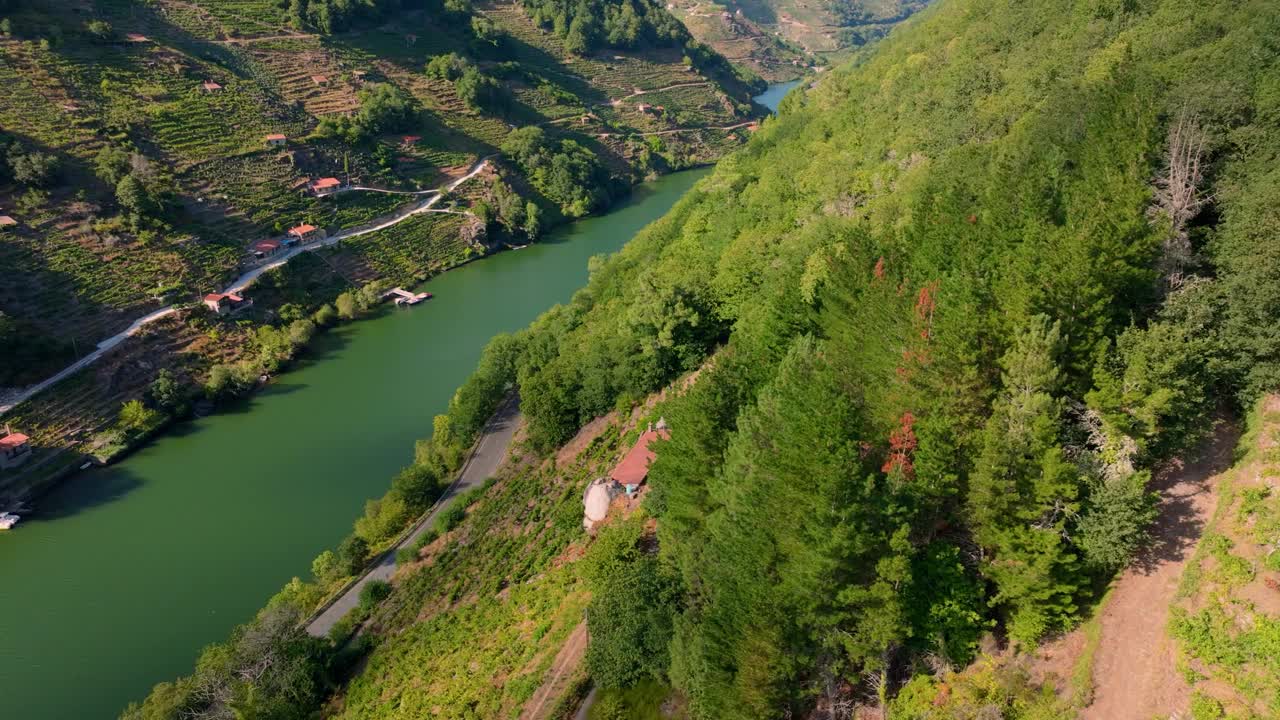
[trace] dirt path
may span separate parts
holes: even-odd
[[[1100,643],[1096,652],[1093,671],[1093,702],[1079,714],[1080,720],[1144,720],[1170,717],[1172,713],[1187,711],[1190,690],[1175,667],[1175,644],[1166,631],[1168,612],[1186,561],[1190,558],[1204,526],[1216,507],[1218,474],[1227,469],[1240,432],[1237,427],[1224,425],[1217,430],[1196,462],[1162,473],[1152,487],[1162,495],[1161,509],[1152,532],[1157,542],[1143,554],[1115,582],[1111,597],[1102,612]]]
[[[567,689],[567,685],[575,670],[581,662],[589,641],[586,621],[584,619],[572,632],[554,659],[547,678],[526,704],[520,716],[521,720],[544,720],[555,707],[554,703],[548,705],[548,700],[560,698]]]

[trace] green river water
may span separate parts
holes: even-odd
[[[618,250],[642,227],[663,215],[708,169],[678,173],[637,188],[631,198],[604,216],[572,223],[526,249],[501,253],[443,274],[422,287],[436,296],[429,303],[337,329],[317,341],[306,362],[242,405],[181,426],[116,465],[77,476],[38,501],[39,512],[0,538],[0,717],[27,720],[113,719],[128,701],[142,698],[154,684],[189,672],[201,647],[224,638],[232,626],[246,620],[294,575],[307,575],[312,557],[340,541],[366,499],[384,493],[392,474],[411,460],[413,441],[429,434],[432,421],[473,368],[485,343],[495,334],[517,330],[585,284],[588,257]],[[773,109],[791,83],[758,98]]]

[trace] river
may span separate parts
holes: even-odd
[[[521,250],[502,253],[445,273],[422,286],[436,297],[427,303],[342,327],[320,338],[302,365],[241,405],[181,426],[118,464],[71,479],[39,501],[40,512],[0,538],[0,715],[31,720],[114,718],[129,701],[142,698],[154,683],[189,673],[200,647],[225,638],[232,626],[246,620],[294,575],[307,575],[311,559],[347,534],[364,500],[384,493],[394,472],[412,460],[413,441],[430,433],[431,421],[474,367],[484,345],[495,334],[517,330],[585,284],[589,257],[618,250],[646,224],[662,216],[709,168],[673,174],[640,187],[606,216],[578,221]],[[759,99],[773,109],[781,97],[775,92]]]

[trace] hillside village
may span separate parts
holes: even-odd
[[[524,244],[567,219],[601,210],[643,178],[711,161],[744,140],[763,111],[749,100],[764,85],[695,41],[677,25],[654,35],[568,48],[566,37],[518,3],[480,2],[443,11],[415,2],[391,15],[353,18],[342,29],[299,26],[275,0],[216,2],[97,0],[69,4],[24,0],[0,4],[0,79],[8,90],[0,101],[0,154],[7,159],[0,185],[0,342],[16,361],[0,367],[0,406],[122,331],[135,331],[87,368],[7,412],[4,418],[29,434],[36,452],[23,471],[0,474],[0,498],[27,494],[91,457],[108,458],[192,403],[160,407],[151,386],[163,374],[205,411],[211,372],[239,373],[235,385],[247,387],[305,345],[300,336],[360,312],[335,312],[334,300],[376,281],[406,286],[508,244]],[[258,328],[295,326],[294,351],[265,348]],[[127,423],[118,416],[122,406],[141,398],[152,412]],[[251,287],[229,287],[239,275],[270,267]],[[131,324],[168,306],[176,308],[138,329]]]

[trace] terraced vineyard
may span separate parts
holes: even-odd
[[[249,246],[306,222],[335,233],[390,216],[418,198],[357,190],[319,199],[306,192],[308,181],[331,176],[354,185],[405,192],[432,189],[461,176],[482,157],[494,157],[516,127],[539,124],[553,138],[571,138],[590,151],[614,182],[635,182],[652,173],[713,161],[746,136],[714,129],[751,120],[750,88],[731,78],[722,81],[686,64],[682,48],[604,49],[578,56],[568,53],[556,31],[535,25],[518,3],[483,1],[474,6],[476,22],[492,21],[497,40],[477,42],[469,22],[409,9],[363,24],[356,18],[329,34],[290,25],[286,6],[274,0],[86,0],[69,8],[54,0],[29,0],[11,9],[0,42],[0,142],[14,144],[16,156],[35,158],[39,177],[11,178],[0,160],[0,213],[17,221],[0,235],[0,312],[35,330],[32,340],[85,351],[163,304],[187,304],[225,286],[246,268]],[[454,194],[455,213],[427,213],[307,256],[294,270],[267,273],[253,312],[239,319],[249,325],[277,322],[274,310],[287,301],[312,311],[347,288],[379,277],[410,284],[502,245],[503,225],[479,226],[469,206],[485,197],[496,175],[488,172]],[[53,449],[80,446],[89,429],[109,423],[122,399],[138,397],[152,378],[142,371],[122,373],[85,404],[39,400],[17,408],[14,417],[41,427],[40,442]],[[122,368],[150,353],[176,354],[181,375],[199,384],[215,344],[190,342],[202,333],[196,312],[151,329],[159,337],[127,341],[114,352]],[[465,102],[456,81],[427,77],[423,68],[435,55],[457,53],[502,88],[499,109],[481,110]],[[393,121],[367,121],[364,98],[385,85],[406,93],[413,108]],[[560,219],[560,208],[523,178],[514,163],[503,163],[507,184],[542,209],[543,227]],[[65,362],[66,353],[51,353],[29,374],[48,377]],[[335,124],[370,123],[357,135],[334,134]],[[661,115],[640,111],[640,103],[665,106]],[[285,135],[268,148],[267,136]]]

